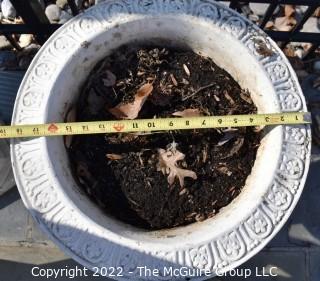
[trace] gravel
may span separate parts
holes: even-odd
[[[61,12],[61,8],[54,4],[51,4],[47,6],[45,10],[45,13],[51,23],[55,23],[59,21],[60,20]]]
[[[12,19],[16,17],[16,11],[12,4],[11,4],[10,0],[3,0],[1,4],[1,9],[3,17],[7,19]]]

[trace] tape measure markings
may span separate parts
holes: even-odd
[[[43,136],[79,135],[84,134],[115,133],[149,131],[162,131],[190,129],[211,128],[236,127],[269,125],[302,124],[312,123],[310,113],[306,112],[294,112],[292,113],[281,113],[242,115],[208,116],[185,118],[181,118],[177,117],[173,118],[146,119],[128,120],[99,121],[64,123],[56,123],[44,124],[24,125],[0,126],[0,138],[38,137]]]

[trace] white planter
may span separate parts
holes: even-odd
[[[116,266],[123,267],[125,276],[116,279],[138,278],[137,265],[160,269],[164,266],[185,266],[189,268],[208,269],[214,276],[218,268],[223,272],[240,265],[261,250],[281,228],[290,215],[302,192],[309,166],[311,133],[308,125],[295,126],[280,126],[268,129],[260,147],[254,167],[241,194],[215,217],[198,223],[165,231],[146,231],[132,227],[102,213],[79,188],[72,177],[62,137],[13,140],[11,146],[12,160],[16,181],[25,204],[42,228],[63,251],[88,268]],[[104,2],[71,20],[55,33],[41,49],[32,63],[21,85],[14,109],[13,124],[44,123],[63,121],[67,109],[76,99],[82,84],[95,64],[120,45],[133,41],[154,42],[187,46],[210,57],[233,76],[243,88],[249,89],[260,112],[276,112],[307,111],[305,101],[295,74],[285,57],[273,41],[255,26],[235,12],[210,0],[178,0],[139,0],[132,1],[116,0]],[[168,277],[146,277],[146,279],[172,280]],[[203,280],[202,276],[193,278]]]

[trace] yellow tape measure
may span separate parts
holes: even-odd
[[[84,122],[62,123],[39,124],[27,125],[0,126],[0,138],[38,137],[43,136],[77,135],[86,134],[113,133],[151,131],[163,131],[208,128],[238,127],[272,125],[297,124],[306,124],[311,123],[311,117],[309,112],[295,112],[293,113],[282,113],[264,114],[242,115],[210,116],[183,118],[170,118],[150,119],[128,120],[100,121]]]

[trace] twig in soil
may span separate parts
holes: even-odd
[[[174,85],[174,86],[178,86],[178,83],[173,74],[170,74],[170,77]]]
[[[224,95],[226,99],[230,102],[231,105],[234,105],[235,103],[235,102],[232,98],[228,93],[227,91],[224,91]]]
[[[231,147],[229,154],[228,152],[224,157],[221,157],[221,159],[225,159],[231,157],[239,152],[239,151],[243,145],[244,143],[244,138],[242,137],[240,138],[238,138],[233,145],[232,149]]]
[[[106,157],[111,160],[119,160],[123,159],[123,156],[118,154],[114,154],[110,153],[112,154],[106,154]]]
[[[193,93],[187,96],[182,98],[182,101],[184,101],[190,98],[191,97],[192,97],[202,91],[215,85],[217,84],[215,83],[211,83],[211,84],[201,87]]]
[[[189,109],[189,108],[182,111],[178,111],[171,114],[174,116],[183,117],[197,117],[202,116],[201,112],[200,110],[196,108],[197,109]]]
[[[191,74],[189,69],[186,64],[183,64],[183,67],[186,74],[190,77]]]
[[[247,92],[241,91],[240,94],[241,99],[248,103],[248,104],[252,104],[252,101],[249,94]]]

